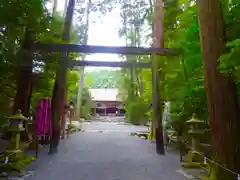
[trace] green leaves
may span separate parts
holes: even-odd
[[[172,114],[177,115],[172,118],[175,119],[188,119],[193,113],[197,114],[199,118],[206,119],[207,115],[207,108],[206,97],[203,78],[203,68],[201,51],[199,33],[198,19],[197,14],[196,5],[193,1],[177,0],[165,0],[165,18],[164,22],[165,30],[165,46],[169,48],[181,49],[181,54],[176,57],[160,57],[158,62],[161,69],[160,82],[160,93],[162,101],[171,101],[172,107]],[[123,23],[123,27],[120,34],[125,36],[128,43],[133,41],[133,45],[137,37],[134,35],[134,31],[132,31],[131,27],[135,27],[135,25],[130,18],[138,10],[136,7],[133,11],[135,12],[130,12],[127,7],[131,5],[128,1],[122,6],[123,10],[122,15]],[[142,99],[144,103],[151,104],[152,102],[152,75],[150,70],[140,70],[136,72],[141,78],[143,86],[143,92],[138,98]],[[130,84],[136,82],[131,79],[131,74],[127,71],[123,71],[125,75],[124,77],[124,86],[121,87],[128,92],[128,98],[133,97],[131,93],[134,87]],[[126,107],[129,113],[136,112],[133,109],[141,108],[130,101],[126,100]],[[147,42],[151,37],[141,33],[141,37]],[[137,14],[140,16],[134,16],[134,19],[140,18],[144,11],[142,10]],[[138,60],[150,61],[149,57],[140,57]],[[149,5],[145,6],[145,12],[151,12],[149,9]],[[152,21],[145,17],[144,18],[146,19],[141,22]],[[144,29],[151,29],[150,25],[146,28]],[[148,14],[149,18],[152,14]]]
[[[149,104],[146,103],[142,98],[135,96],[133,97],[128,97],[125,102],[125,107],[126,113],[128,117],[129,122],[135,124],[146,123],[147,119],[148,120],[145,116],[146,112],[147,114]]]
[[[105,70],[101,70],[97,71],[87,72],[85,74],[85,79],[87,82],[87,84],[86,84],[88,88],[118,88],[119,82],[119,78],[122,78],[119,71]]]
[[[220,64],[219,66],[221,71],[225,73],[230,73],[235,75],[237,79],[239,78],[240,64],[240,62],[238,58],[240,57],[240,39],[235,39],[237,40],[232,41],[227,44],[229,51],[230,52],[226,53],[220,57],[219,62],[220,60]]]
[[[40,53],[38,59],[40,59],[43,61],[42,72],[37,73],[36,75],[36,79],[35,88],[34,87],[32,102],[34,108],[37,104],[39,99],[39,98],[46,97],[50,97],[52,96],[52,92],[55,80],[56,72],[59,64],[59,60],[62,56],[62,54],[60,53]],[[62,39],[62,35],[64,22],[64,18],[58,15],[59,14],[54,14],[56,15],[52,18],[51,24],[49,21],[48,24],[48,28],[41,32],[39,36],[39,41],[43,43],[64,43]],[[68,70],[67,74],[68,78],[67,84],[68,86],[68,97],[70,98],[74,97],[75,99],[76,95],[78,86],[79,75],[78,72]],[[75,42],[76,40],[76,33],[77,33],[74,29],[71,31],[70,38],[70,42]],[[75,53],[70,53],[69,56],[73,59],[77,57]]]
[[[206,119],[207,115],[206,100],[203,77],[203,68],[200,44],[199,33],[199,29],[197,15],[196,6],[193,2],[192,4],[188,1],[166,1],[167,7],[165,10],[165,43],[167,47],[181,49],[181,55],[177,57],[167,57],[167,61],[162,68],[164,75],[163,84],[165,84],[165,100],[171,101],[171,105],[172,107],[171,111],[173,120],[186,120],[190,117],[192,113],[196,113],[199,118]]]

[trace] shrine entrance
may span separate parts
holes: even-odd
[[[68,44],[70,40],[70,35],[75,6],[75,0],[69,0],[66,11],[65,22],[63,29],[62,39],[65,44],[51,44],[29,43],[28,50],[35,52],[42,51],[46,54],[52,53],[61,52],[62,56],[59,60],[59,65],[56,76],[51,103],[51,107],[52,133],[50,147],[50,152],[56,152],[59,141],[59,120],[62,116],[61,112],[66,102],[67,82],[67,68],[71,68],[87,66],[104,67],[124,67],[131,68],[132,66],[142,68],[148,68],[152,70],[152,80],[153,112],[154,116],[153,121],[156,138],[156,150],[158,154],[165,154],[163,139],[163,134],[161,118],[161,104],[159,96],[159,78],[160,74],[157,59],[158,56],[172,56],[176,55],[176,51],[164,47],[163,34],[163,26],[161,22],[163,22],[162,5],[157,5],[153,12],[157,14],[153,22],[159,22],[152,24],[153,42],[153,47],[133,47],[129,46],[125,47],[117,46],[100,46],[86,45]],[[150,56],[150,60],[146,63],[141,61],[135,62],[119,62],[113,61],[109,62],[89,61],[81,60],[77,61],[70,58],[69,53],[80,53],[84,56],[87,54],[100,53],[136,56],[141,55]],[[28,42],[35,42],[31,40]],[[83,78],[80,77],[81,82]]]
[[[74,68],[84,66],[107,67],[112,67],[129,68],[133,67],[143,68],[147,68],[152,70],[152,84],[153,108],[155,116],[155,124],[157,124],[156,129],[156,133],[162,132],[162,124],[159,109],[161,107],[159,99],[159,83],[158,79],[159,74],[158,69],[157,56],[173,56],[177,53],[170,49],[164,48],[158,48],[148,47],[150,48],[142,47],[134,47],[100,46],[87,45],[65,44],[42,44],[36,43],[31,45],[32,51],[42,51],[50,53],[57,52],[61,52],[63,55],[60,61],[55,84],[55,88],[59,88],[55,98],[53,95],[52,102],[53,105],[60,107],[59,103],[63,102],[60,99],[63,97],[66,86],[66,69],[69,68],[73,69]],[[129,62],[125,61],[121,62],[113,61],[109,62],[97,61],[89,61],[81,60],[77,61],[69,58],[68,54],[72,52],[84,54],[101,53],[113,54],[126,55],[146,55],[150,56],[150,62]],[[163,136],[157,145],[157,153],[159,146],[164,155],[164,151]],[[162,133],[158,135],[156,136],[162,136]],[[104,112],[106,115],[106,107]],[[58,117],[57,113],[55,117]],[[54,121],[53,117],[52,121]]]
[[[113,115],[118,116],[123,115],[124,109],[120,103],[119,104],[118,106],[118,102],[114,102],[100,101],[102,102],[97,102],[96,106],[95,103],[93,109],[92,107],[92,112],[93,116],[111,116]]]

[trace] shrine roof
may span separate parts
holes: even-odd
[[[89,91],[93,101],[122,101],[119,96],[119,94],[118,89],[109,89],[105,88],[107,89],[89,89]]]

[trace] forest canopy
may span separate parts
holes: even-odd
[[[94,89],[107,88],[118,88],[119,86],[119,84],[118,84],[121,79],[122,78],[119,70],[106,70],[102,69],[104,70],[97,70],[89,71],[85,72],[85,81],[86,87]]]

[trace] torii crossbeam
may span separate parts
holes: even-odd
[[[66,44],[44,44],[36,43],[31,45],[31,49],[34,51],[56,52],[74,52],[90,54],[93,53],[105,53],[112,54],[131,55],[150,55],[154,54],[158,55],[167,56],[176,55],[176,51],[172,50],[174,49],[162,48],[142,47],[134,47],[126,46],[128,47],[116,46],[104,46],[86,45]]]
[[[140,68],[151,68],[152,64],[150,63],[137,62],[135,63],[129,63],[125,61],[93,61],[80,61],[72,60],[68,60],[68,67],[71,68],[82,66],[86,66],[101,67],[116,67],[125,68],[133,66],[133,67]]]

